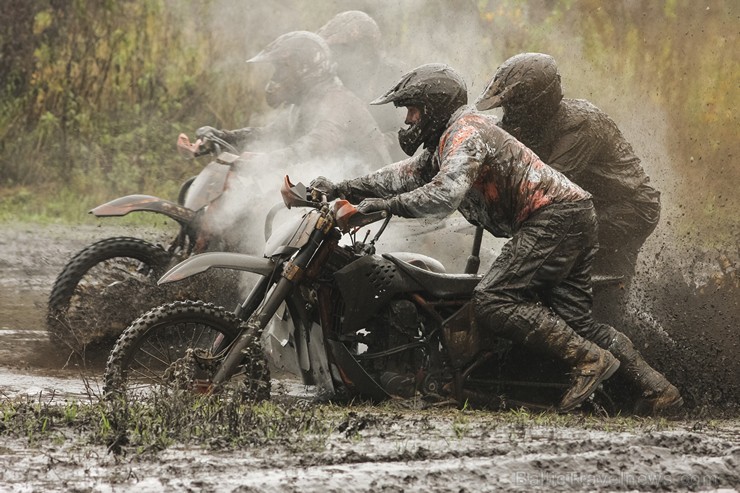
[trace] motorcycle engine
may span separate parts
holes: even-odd
[[[421,330],[418,311],[414,303],[408,300],[395,300],[390,303],[388,321],[390,326],[394,331],[409,337],[418,336]]]
[[[358,342],[367,345],[366,351],[358,357],[362,362],[363,366],[390,394],[405,397],[412,397],[420,386],[419,378],[423,368],[428,367],[428,352],[425,345],[420,343],[424,328],[424,318],[413,302],[403,299],[390,301],[382,313],[372,319],[363,330],[358,332]]]
[[[393,300],[382,313],[370,320],[365,328],[357,333],[358,341],[368,346],[368,352],[373,353],[388,350],[394,347],[410,343],[421,334],[422,326],[417,307],[410,300]]]

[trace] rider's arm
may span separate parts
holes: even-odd
[[[288,145],[268,152],[270,162],[277,166],[284,166],[313,159],[325,158],[336,158],[341,156],[342,141],[345,129],[336,122],[326,119],[317,122],[311,130]]]
[[[245,127],[245,128],[230,130],[222,130],[224,140],[228,142],[238,149],[242,150],[247,148],[251,142],[259,139],[259,137],[262,133],[260,127]]]
[[[246,127],[232,130],[222,130],[224,140],[225,140],[241,151],[256,152],[267,152],[276,147],[275,141],[278,136],[282,139],[288,138],[291,132],[289,110],[280,114],[272,121],[268,124],[263,126]]]
[[[287,164],[319,159],[325,162],[331,161],[346,167],[358,167],[362,169],[374,169],[392,162],[379,132],[370,114],[358,99],[342,87],[329,84],[325,94],[319,97],[313,97],[299,108],[294,120],[298,122],[295,129],[296,138],[287,145],[271,153],[272,162]]]
[[[459,206],[474,183],[486,154],[486,148],[476,127],[463,123],[458,123],[447,131],[441,138],[438,154],[439,162],[439,171],[424,185],[392,198],[389,202],[390,213],[404,217],[445,217],[453,213]]]
[[[340,195],[351,202],[356,204],[367,198],[389,198],[419,187],[425,184],[424,175],[429,174],[427,170],[431,165],[432,155],[427,150],[420,154],[386,166],[364,176],[340,182],[337,186]]]

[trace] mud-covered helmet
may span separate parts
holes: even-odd
[[[355,10],[342,12],[336,15],[320,28],[317,32],[326,42],[333,51],[340,50],[358,50],[369,53],[379,53],[382,48],[381,32],[376,22],[365,12]]]
[[[404,152],[411,157],[422,143],[425,148],[434,149],[454,112],[467,103],[467,87],[461,76],[452,68],[444,64],[425,64],[409,72],[392,88],[383,95],[369,104],[384,104],[393,102],[396,107],[411,106],[421,108],[421,117],[419,121],[399,131],[399,142]]]
[[[375,91],[371,89],[372,80],[382,57],[382,42],[380,30],[374,20],[368,14],[355,10],[338,13],[316,32],[327,42],[332,53],[332,57],[336,64],[336,71],[338,76],[347,87],[364,98],[374,96]]]
[[[283,102],[292,103],[299,102],[302,96],[319,82],[334,76],[334,69],[330,51],[325,41],[317,34],[306,31],[295,31],[281,35],[258,54],[246,61],[250,63],[268,62],[274,66],[274,72],[265,89],[267,103],[272,107],[279,107]]]
[[[504,111],[504,121],[509,120],[531,125],[546,121],[556,112],[563,95],[561,85],[561,78],[554,58],[546,54],[538,53],[522,53],[509,58],[499,67],[490,83],[476,101],[476,107],[480,110],[502,107]]]

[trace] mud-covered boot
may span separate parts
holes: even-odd
[[[576,351],[583,356],[577,357],[572,375],[571,386],[561,400],[558,409],[562,412],[570,411],[579,405],[594,392],[599,384],[613,375],[621,364],[610,352],[603,350],[591,342],[584,340],[583,346]]]
[[[632,342],[626,335],[617,332],[608,349],[621,363],[621,372],[641,390],[641,398],[636,402],[634,412],[639,415],[649,416],[670,415],[677,413],[683,405],[683,400],[678,389],[673,385],[659,372],[651,367],[634,347]]]
[[[669,383],[663,390],[657,391],[643,392],[642,397],[636,402],[634,410],[635,414],[643,416],[672,416],[678,413],[683,406],[683,399],[678,389],[673,385]]]
[[[564,412],[574,409],[593,393],[599,384],[614,374],[619,367],[620,363],[610,352],[606,351],[579,335],[559,317],[550,315],[539,323],[524,339],[524,344],[533,348],[550,354],[565,361],[573,367],[571,386],[561,400],[558,410]]]

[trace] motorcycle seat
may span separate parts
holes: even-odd
[[[386,253],[381,256],[392,262],[401,270],[417,282],[427,292],[434,297],[444,299],[457,299],[471,296],[475,288],[483,277],[481,275],[469,274],[452,274],[435,272],[418,267],[407,262],[391,254]]]

